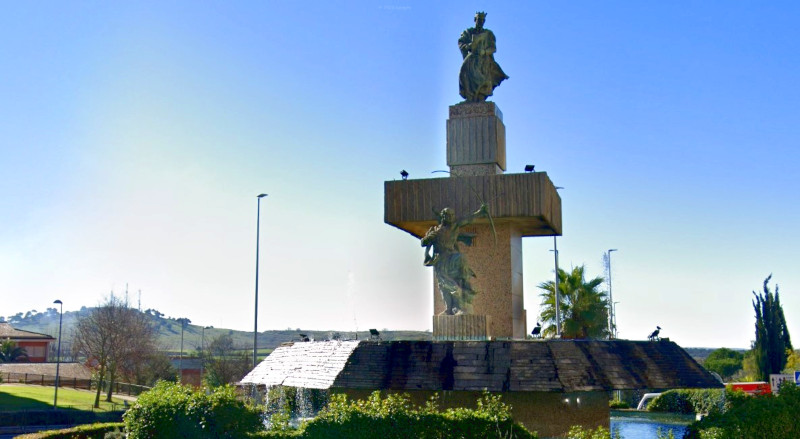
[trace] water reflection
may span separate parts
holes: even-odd
[[[659,428],[664,438],[667,437],[668,432],[671,431],[675,439],[681,439],[686,431],[687,427],[683,425],[679,425],[651,422],[647,422],[640,419],[626,420],[616,420],[612,418],[611,423],[611,428],[614,433],[619,432],[620,439],[654,439],[658,438],[658,434]]]
[[[669,437],[667,433],[671,431],[675,439],[681,439],[686,432],[688,424],[694,420],[692,415],[675,415],[641,412],[623,412],[613,411],[610,421],[611,432],[618,433],[621,439],[657,439],[659,428],[663,437]]]

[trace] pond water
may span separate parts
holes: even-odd
[[[688,424],[694,421],[694,415],[681,415],[641,412],[611,411],[610,427],[612,432],[619,432],[620,439],[657,439],[659,428],[664,436],[671,430],[675,439],[681,439],[686,431]]]

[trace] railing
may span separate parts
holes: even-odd
[[[4,383],[11,383],[34,384],[44,386],[55,386],[55,376],[39,374],[5,372],[0,374],[0,381]],[[59,377],[59,388],[70,388],[88,390],[97,390],[97,380],[93,379],[86,379]],[[114,382],[114,393],[124,395],[133,396],[137,396],[150,389],[150,387],[126,383]],[[104,380],[102,384],[103,391],[108,391],[108,382]]]

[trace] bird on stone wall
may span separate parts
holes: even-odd
[[[659,340],[659,334],[661,329],[660,326],[657,326],[657,329],[651,333],[648,337],[649,340],[651,341],[655,341]]]
[[[541,323],[537,321],[537,323],[535,327],[533,329],[531,333],[532,336],[537,338],[541,336],[541,332],[542,326],[541,328]]]

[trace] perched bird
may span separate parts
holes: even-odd
[[[537,321],[537,323],[535,327],[533,329],[531,333],[531,335],[535,337],[539,337],[541,335],[541,331],[542,327],[541,328],[541,323]]]
[[[400,173],[403,180],[407,180],[409,174],[406,170],[402,170],[401,173]]]
[[[648,338],[650,341],[654,341],[659,339],[659,334],[661,329],[660,326],[657,326],[657,329],[650,334]]]

